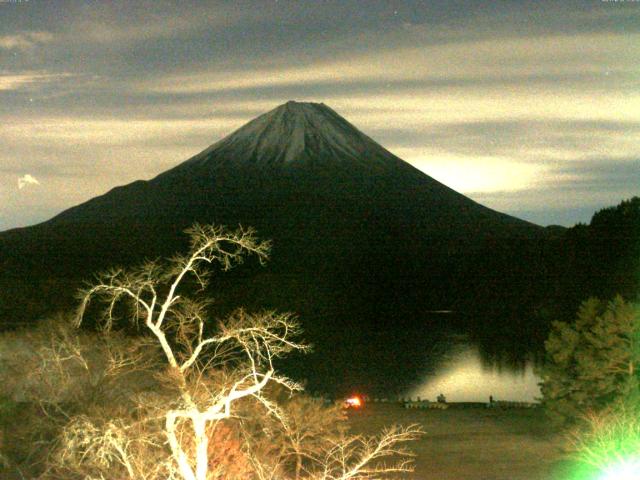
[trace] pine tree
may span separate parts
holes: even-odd
[[[600,412],[621,402],[635,402],[638,397],[638,373],[640,357],[640,320],[637,307],[616,296],[609,304],[593,297],[582,303],[574,323],[554,322],[551,333],[545,343],[546,353],[546,362],[541,370],[543,402],[550,417],[557,425],[571,425],[588,412]]]

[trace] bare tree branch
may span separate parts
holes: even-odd
[[[114,269],[97,276],[96,283],[82,291],[75,321],[80,326],[93,300],[105,305],[100,325],[104,335],[112,335],[124,307],[130,312],[130,322],[152,334],[139,339],[138,348],[105,348],[102,376],[107,381],[119,378],[122,373],[153,368],[143,349],[161,353],[167,365],[156,375],[154,391],[139,391],[122,405],[111,405],[109,412],[94,411],[72,417],[62,432],[53,465],[61,472],[75,471],[87,478],[213,480],[220,468],[211,462],[211,457],[221,446],[211,442],[216,426],[237,417],[244,405],[250,404],[262,412],[258,423],[273,436],[268,441],[281,438],[279,445],[268,447],[269,459],[245,449],[241,452],[253,466],[253,474],[260,479],[289,478],[292,472],[296,480],[342,480],[376,478],[411,471],[410,453],[401,446],[421,434],[417,426],[390,428],[374,439],[345,435],[335,422],[343,417],[335,410],[289,402],[288,409],[269,395],[269,388],[290,393],[302,389],[300,385],[275,371],[274,361],[290,352],[308,350],[307,346],[297,340],[302,328],[293,316],[269,311],[250,313],[240,308],[208,329],[209,302],[188,298],[187,277],[202,289],[207,285],[211,265],[217,263],[224,271],[242,263],[246,255],[253,255],[263,264],[267,259],[271,244],[257,240],[253,230],[240,228],[230,232],[221,227],[196,225],[186,232],[192,237],[188,255],[176,256],[164,264],[156,260],[131,269]],[[71,337],[61,343],[53,343],[43,354],[43,363],[64,375],[70,362],[90,373],[94,364],[86,361],[88,350]],[[255,445],[257,436],[242,430],[248,446]],[[324,414],[328,420],[315,420],[315,429],[304,424],[312,420],[311,413],[320,419]]]

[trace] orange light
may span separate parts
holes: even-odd
[[[348,406],[357,408],[361,406],[362,404],[362,402],[358,396],[353,396],[355,397],[351,397],[346,400],[346,403]]]

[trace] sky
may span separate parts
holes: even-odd
[[[640,0],[540,0],[322,1],[120,1],[0,0],[0,230],[35,224],[119,185],[151,178],[189,158],[258,115],[290,100],[324,102],[376,141],[427,174],[484,205],[542,225],[588,222],[595,211],[640,193]]]

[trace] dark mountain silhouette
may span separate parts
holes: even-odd
[[[464,318],[506,318],[509,334],[531,339],[531,312],[541,294],[532,287],[544,274],[540,257],[546,232],[543,228],[484,207],[412,167],[376,143],[324,104],[289,102],[257,118],[190,159],[148,181],[135,181],[70,209],[39,225],[0,233],[0,259],[1,313],[4,323],[29,320],[55,308],[67,307],[76,284],[97,270],[172,254],[187,247],[182,231],[194,222],[254,226],[261,237],[274,240],[271,263],[265,270],[247,265],[214,282],[214,294],[221,309],[236,305],[271,307],[299,312],[310,340],[317,345],[312,367],[303,369],[312,382],[327,378],[335,384],[367,384],[365,372],[378,367],[381,377],[394,378],[401,363],[407,371],[419,370],[425,350],[418,346],[437,326],[425,312],[444,309],[472,313]]]

